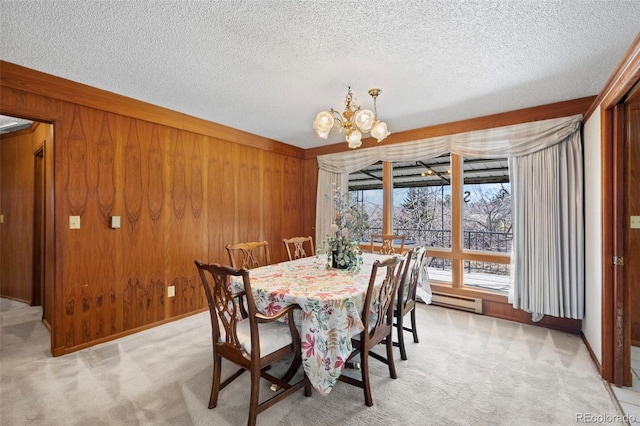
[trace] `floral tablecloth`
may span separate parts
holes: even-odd
[[[323,395],[327,395],[335,384],[345,365],[346,359],[352,350],[351,337],[364,329],[360,314],[361,313],[373,263],[378,259],[382,260],[389,256],[363,253],[363,264],[359,273],[350,273],[344,270],[326,269],[326,257],[322,255],[251,269],[250,274],[252,289],[258,310],[270,316],[289,304],[298,303],[302,309],[300,327],[303,367],[313,386]],[[232,285],[237,288],[242,286],[241,281],[235,280]],[[381,283],[384,277],[383,271],[379,271],[378,277]]]

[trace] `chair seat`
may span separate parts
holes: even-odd
[[[294,304],[284,307],[278,314],[270,316],[259,314],[256,309],[248,269],[238,269],[218,264],[206,264],[198,260],[194,260],[203,285],[211,318],[213,353],[213,369],[211,391],[208,408],[212,409],[217,406],[219,392],[248,370],[251,374],[250,383],[248,426],[255,426],[258,414],[303,388],[305,397],[311,396],[311,385],[305,373],[301,379],[294,383],[290,383],[302,363],[299,331],[294,326],[294,312],[300,309],[299,305]],[[280,378],[267,373],[269,367],[285,357],[293,356],[287,371]],[[281,390],[260,402],[260,379],[265,379],[278,386]],[[241,368],[221,382],[222,358]],[[241,278],[244,289],[233,293],[229,284],[233,277]],[[260,348],[252,347],[252,334],[260,343]],[[241,245],[242,250],[250,245]],[[266,241],[264,245],[266,251],[267,247]]]
[[[378,260],[374,262],[363,306],[362,321],[367,325],[367,331],[363,331],[352,338],[353,350],[345,361],[349,361],[355,356],[359,354],[361,359],[361,379],[341,374],[337,379],[363,389],[366,406],[373,406],[373,401],[369,376],[369,356],[379,360],[388,365],[390,377],[394,379],[397,377],[393,356],[393,345],[391,340],[393,311],[393,303],[397,293],[403,260],[396,255],[383,261]],[[386,358],[373,352],[374,347],[384,341],[386,348]],[[385,273],[384,279],[379,285],[376,292],[376,282],[378,274],[378,269],[384,269]],[[374,291],[376,295],[374,300]]]
[[[263,323],[258,324],[258,328],[260,337],[260,356],[263,357],[276,351],[292,343],[291,335],[287,324],[282,322],[276,321],[277,322]],[[251,342],[250,321],[246,319],[239,322],[236,330],[238,338],[243,349],[249,354],[251,354]],[[226,335],[224,327],[220,325],[220,341],[224,342]]]

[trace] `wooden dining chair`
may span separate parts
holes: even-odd
[[[289,260],[293,260],[310,256],[314,256],[315,254],[313,239],[310,235],[307,237],[294,237],[287,239],[283,239],[283,242],[286,248]],[[305,242],[308,247],[309,253],[305,250]],[[291,249],[293,249],[293,256],[291,250]]]
[[[249,271],[245,269],[238,270],[216,264],[205,264],[196,259],[195,263],[203,285],[208,303],[212,329],[213,355],[213,376],[208,409],[216,408],[219,391],[232,382],[245,371],[250,371],[251,379],[248,424],[255,425],[258,414],[304,387],[305,396],[311,396],[311,385],[305,374],[301,380],[291,385],[289,382],[301,365],[301,344],[299,334],[294,322],[293,310],[301,308],[294,304],[287,306],[274,315],[267,316],[257,312],[251,289]],[[279,378],[267,373],[266,369],[277,361],[293,355],[290,367],[283,377]],[[281,391],[260,403],[259,399],[260,381],[261,377],[278,386]],[[241,367],[221,383],[221,364],[222,357]],[[235,276],[242,278],[243,290],[233,293],[229,286],[230,279]],[[287,323],[277,320],[286,316]]]
[[[395,318],[394,326],[396,327],[398,338],[394,345],[399,347],[402,360],[407,360],[406,351],[404,341],[404,331],[412,332],[414,343],[419,343],[417,331],[415,306],[416,302],[416,293],[421,271],[424,266],[424,262],[427,249],[426,247],[420,247],[411,250],[407,253],[400,282],[398,288],[397,300],[394,314]],[[404,317],[410,312],[411,327],[404,325]]]
[[[225,247],[229,256],[232,268],[236,269],[241,268],[250,269],[271,264],[268,241],[262,241],[260,242],[247,242],[235,244],[227,244]]]
[[[370,251],[371,253],[388,254],[396,254],[394,253],[402,254],[404,247],[406,236],[404,235],[381,234],[371,235],[371,244]],[[380,246],[376,246],[376,242],[380,242]]]
[[[402,257],[394,256],[383,261],[376,260],[373,265],[361,316],[365,329],[352,339],[353,350],[345,362],[360,354],[360,364],[361,378],[359,379],[342,374],[338,379],[343,382],[362,388],[364,392],[366,406],[373,406],[373,401],[369,376],[369,358],[370,352],[375,346],[384,341],[386,346],[386,359],[381,356],[375,357],[388,365],[390,377],[394,379],[397,377],[394,361],[392,339],[394,303],[402,269]],[[384,270],[384,279],[378,290],[376,290],[376,280],[379,270]]]

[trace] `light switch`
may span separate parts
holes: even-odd
[[[116,229],[120,228],[121,220],[120,216],[112,216],[111,219],[111,227],[112,229]]]
[[[631,216],[630,223],[630,228],[635,229],[640,229],[640,216]]]
[[[72,229],[80,229],[80,216],[70,216],[69,219],[69,228]]]

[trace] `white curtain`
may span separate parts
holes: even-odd
[[[512,302],[514,307],[533,313],[533,320],[539,320],[544,315],[582,319],[584,307],[584,234],[583,211],[583,162],[581,137],[578,131],[563,141],[546,149],[524,156],[510,158],[509,163],[512,186],[513,222],[512,279]]]
[[[473,158],[512,157],[527,156],[554,146],[574,137],[581,146],[580,131],[581,115],[573,116],[431,138],[393,145],[381,145],[371,148],[319,156],[318,194],[316,239],[320,241],[326,236],[332,213],[330,204],[324,202],[326,194],[330,194],[331,182],[338,182],[346,190],[348,174],[379,161],[411,161],[417,159],[427,159],[449,153],[458,154]],[[545,224],[535,224],[547,228],[559,227],[560,233],[554,233],[556,239],[550,246],[563,248],[570,256],[558,257],[561,253],[549,252],[551,247],[540,247],[540,240],[533,240],[531,234],[544,231],[538,228],[522,228],[518,235],[514,232],[514,249],[521,250],[523,244],[528,245],[539,263],[550,258],[554,262],[569,262],[575,260],[575,264],[561,266],[563,273],[554,277],[530,276],[526,281],[524,275],[514,275],[514,271],[524,271],[528,268],[536,268],[531,257],[525,258],[514,252],[511,273],[513,301],[515,307],[537,314],[566,315],[575,318],[582,318],[584,302],[582,297],[584,284],[583,269],[583,246],[582,207],[575,209],[579,219],[567,217],[571,209],[559,209],[559,224],[542,215],[541,221],[547,220]],[[566,186],[560,189],[538,187],[547,179],[533,179],[511,172],[512,199],[527,193],[537,191],[546,194],[549,203],[568,203],[567,197],[572,196],[578,189],[570,190]],[[551,160],[539,168],[547,173],[555,173],[560,167],[566,176],[557,183],[582,188],[581,148],[579,152],[566,153],[555,163]],[[545,309],[539,310],[539,306],[549,306],[560,300],[551,294],[563,294],[562,301],[569,304],[573,303],[572,308]],[[517,211],[523,207],[514,206],[512,219],[515,228],[521,214],[536,214]],[[530,303],[530,297],[525,302],[521,296],[526,293],[536,298],[536,303]],[[576,164],[562,166],[560,161],[578,161],[580,170]],[[582,205],[582,192],[576,199]],[[575,236],[572,240],[563,239]]]

